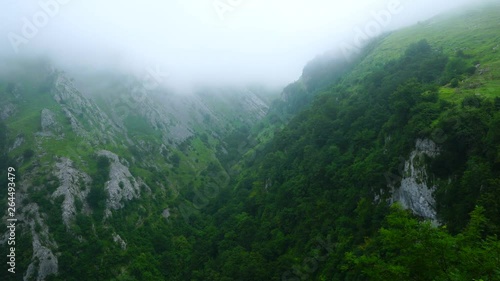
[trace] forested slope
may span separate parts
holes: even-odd
[[[491,9],[468,12],[466,19],[474,21],[476,29],[454,32],[465,24],[463,17],[437,18],[435,27],[422,26],[396,32],[373,43],[379,45],[356,67],[317,96],[309,107],[298,115],[262,149],[248,163],[234,183],[234,190],[225,190],[209,207],[214,213],[190,217],[207,237],[193,249],[209,249],[200,260],[208,261],[187,278],[195,280],[347,280],[499,280],[500,244],[497,240],[500,212],[497,198],[500,194],[499,137],[500,89],[495,86],[500,78],[498,70],[500,34],[492,28],[498,23],[498,6]],[[434,207],[437,214],[434,223],[412,214],[412,210],[402,210],[392,196],[409,172],[404,163],[415,148],[415,142],[429,142],[437,149],[432,157],[424,155],[418,159],[427,176],[414,179],[433,187]],[[481,43],[464,43],[460,39],[482,37]],[[401,38],[408,35],[406,48],[400,49]],[[451,29],[436,39],[444,25]],[[387,46],[393,46],[393,55],[385,55]],[[414,30],[425,30],[414,36]]]
[[[41,71],[0,79],[3,103],[0,127],[1,187],[7,186],[5,172],[9,165],[18,169],[19,201],[18,280],[186,280],[500,280],[500,201],[500,60],[499,5],[436,18],[375,39],[355,61],[346,62],[339,58],[323,61],[321,56],[305,68],[302,78],[284,89],[282,99],[268,107],[253,94],[243,95],[248,102],[242,105],[234,98],[222,103],[211,97],[212,103],[193,100],[173,100],[167,107],[147,98],[130,105],[134,90],[123,86],[113,90],[123,95],[118,104],[81,94],[64,74],[53,70],[48,77]],[[240,110],[254,116],[246,123]],[[2,254],[8,247],[2,238]]]

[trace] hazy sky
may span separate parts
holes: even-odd
[[[377,19],[374,14],[391,16],[379,18],[379,27],[388,30],[417,22],[442,12],[478,0],[354,0],[348,1],[324,0],[110,0],[0,0],[0,56],[28,55],[46,53],[64,65],[84,66],[89,70],[105,67],[113,67],[124,70],[134,70],[138,73],[147,69],[156,69],[168,74],[170,83],[189,83],[193,81],[241,82],[288,83],[297,79],[306,63],[317,55],[331,49],[336,49],[342,43],[352,43],[355,37],[354,28],[366,28]],[[373,31],[377,31],[377,26],[371,26]]]

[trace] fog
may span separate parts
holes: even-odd
[[[46,55],[59,67],[77,69],[89,72],[106,69],[118,72],[132,72],[138,75],[153,71],[168,80],[167,84],[174,87],[196,83],[259,83],[271,85],[284,85],[298,79],[305,64],[317,55],[332,50],[342,55],[341,46],[351,45],[357,28],[364,28],[379,17],[375,33],[389,31],[427,19],[437,14],[466,5],[478,4],[478,0],[355,0],[351,1],[319,0],[153,0],[142,1],[122,0],[87,0],[83,1],[71,0],[0,0],[0,56],[12,58]]]

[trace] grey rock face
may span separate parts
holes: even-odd
[[[17,110],[15,105],[11,103],[7,103],[0,108],[0,120],[4,120],[15,114]]]
[[[41,135],[44,136],[50,136],[57,135],[61,134],[61,127],[57,120],[55,115],[51,110],[47,109],[43,109],[41,113],[41,125],[42,131]]]
[[[59,75],[55,80],[55,88],[54,99],[60,104],[63,109],[64,113],[70,122],[72,128],[75,133],[79,136],[86,137],[87,133],[82,126],[78,121],[75,115],[79,115],[83,114],[83,109],[88,110],[87,109],[92,107],[92,104],[82,96],[78,90],[73,86],[72,82],[63,75]]]
[[[127,246],[126,242],[121,238],[121,236],[115,233],[113,233],[113,241],[119,245],[120,245],[120,246],[122,250],[126,250]]]
[[[38,275],[36,277],[36,281],[41,281],[45,280],[47,276],[58,273],[58,261],[57,259],[50,249],[42,245],[39,237],[35,234],[33,237],[33,245],[34,257],[38,262],[38,269],[36,270],[36,265],[33,261],[29,266],[24,277],[24,280],[31,280],[32,276],[35,271],[38,271]]]
[[[75,132],[78,136],[87,137],[87,133],[82,127],[78,121],[75,117],[71,112],[71,111],[66,108],[63,108],[63,111],[70,122],[73,132]]]
[[[16,272],[16,274],[21,274],[24,280],[35,280],[39,281],[46,280],[49,275],[58,275],[57,244],[50,235],[49,228],[45,221],[47,215],[40,211],[39,205],[34,202],[30,203],[26,202],[28,187],[41,188],[44,186],[33,186],[31,182],[33,178],[38,172],[37,166],[32,170],[26,172],[16,191],[16,208],[18,212],[16,215],[18,220],[17,224],[19,233],[17,234],[29,233],[32,239],[32,255],[27,269],[24,273]],[[8,237],[8,231],[0,239],[0,244],[6,245]]]
[[[105,216],[108,217],[111,215],[111,210],[117,210],[124,207],[124,202],[140,197],[140,190],[142,185],[146,186],[144,182],[140,179],[135,179],[132,175],[127,167],[122,163],[117,155],[107,150],[100,150],[97,155],[106,157],[111,161],[109,179],[106,183],[105,188],[109,196],[106,203],[106,209]]]
[[[170,128],[170,133],[173,138],[173,140],[177,142],[181,142],[193,135],[193,132],[186,126],[184,126],[179,124]]]
[[[133,86],[129,86],[129,88],[125,89],[125,93],[119,99],[111,101],[113,113],[113,116],[119,117],[116,123],[123,124],[126,117],[132,115],[138,115],[145,119],[148,124],[157,131],[161,132],[165,139],[164,141],[166,144],[169,140],[175,143],[180,143],[189,137],[193,135],[189,125],[192,120],[188,106],[187,97],[177,97],[169,96],[168,102],[163,103],[159,102],[158,98],[152,93],[138,93]]]
[[[10,149],[9,147],[9,152],[14,150],[19,147],[23,144],[25,140],[23,136],[22,135],[18,135],[20,136],[17,136],[14,142],[14,143]]]
[[[167,208],[163,210],[162,215],[165,219],[167,219],[171,216],[170,211],[170,210],[171,209]]]
[[[52,195],[53,199],[64,195],[64,200],[62,204],[62,215],[63,221],[67,228],[69,228],[70,223],[76,214],[75,200],[80,200],[85,206],[86,202],[85,199],[89,191],[89,185],[91,178],[85,173],[78,170],[73,167],[73,163],[70,159],[62,158],[55,164],[56,168],[54,172],[55,176],[59,179],[60,185]]]
[[[425,164],[423,161],[425,155],[432,157],[439,155],[439,149],[435,143],[427,139],[419,139],[416,143],[416,148],[411,154],[409,159],[405,162],[404,175],[399,188],[393,190],[391,201],[394,202],[398,202],[405,208],[410,209],[416,214],[437,223],[437,220],[435,208],[435,200],[432,193],[436,190],[436,186],[428,186],[428,177]]]
[[[251,91],[247,91],[248,94],[244,97],[244,101],[245,105],[244,108],[249,112],[258,117],[257,118],[257,119],[261,119],[265,117],[269,109],[269,106],[261,99],[255,94]]]
[[[114,143],[113,139],[117,131],[117,127],[105,113],[90,99],[86,97],[75,88],[72,81],[62,74],[58,74],[55,80],[54,91],[54,99],[60,104],[65,115],[69,121],[74,132],[79,136],[92,141],[94,143],[102,143],[100,144]]]
[[[44,221],[40,216],[39,209],[37,204],[31,203],[25,207],[24,213],[29,215],[27,218],[27,223],[31,228],[33,243],[32,241],[33,255],[30,264],[24,276],[23,280],[34,280],[41,281],[45,280],[47,276],[59,273],[58,272],[58,260],[51,249],[57,249],[57,245],[50,237],[48,228]],[[40,230],[36,231],[36,225],[38,225]]]
[[[83,110],[87,110],[87,109],[92,107],[92,104],[85,98],[81,94],[74,86],[72,82],[68,78],[61,74],[59,74],[55,80],[55,86],[54,99],[59,103],[65,105],[75,111],[76,115],[83,113]]]
[[[41,123],[42,131],[49,131],[54,128],[57,124],[56,120],[55,119],[55,114],[51,111],[48,109],[43,109],[41,113]]]

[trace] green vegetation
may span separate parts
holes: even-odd
[[[320,94],[310,107],[299,114],[253,159],[249,159],[243,171],[234,183],[238,186],[233,190],[224,192],[207,208],[215,210],[214,215],[194,214],[194,225],[204,233],[207,241],[194,248],[195,254],[206,248],[214,250],[203,255],[204,266],[192,268],[193,272],[187,279],[202,280],[241,280],[242,276],[251,280],[279,280],[283,275],[292,280],[306,276],[321,280],[386,280],[390,277],[406,280],[421,276],[419,280],[450,280],[465,280],[469,277],[486,280],[496,280],[500,277],[495,269],[499,265],[494,252],[480,260],[466,261],[466,256],[472,253],[481,254],[487,249],[498,249],[500,243],[496,240],[499,210],[493,199],[500,188],[498,184],[499,172],[495,168],[499,143],[493,141],[497,129],[490,120],[497,120],[497,111],[492,100],[474,96],[465,97],[459,105],[439,98],[440,85],[450,76],[450,58],[423,40],[409,46],[403,56],[374,70],[362,81],[356,81],[356,92],[351,92],[352,81],[345,79]],[[430,163],[438,183],[438,213],[447,228],[436,228],[401,211],[389,210],[384,197],[390,190],[384,175],[389,171],[396,175],[401,156],[409,155],[417,138],[430,138],[443,147],[443,154]],[[313,262],[315,237],[329,237],[336,245],[326,258]],[[476,213],[478,220],[490,222],[480,234],[461,244],[470,231],[466,226],[476,224],[474,220],[469,223],[469,215],[476,205],[481,205]],[[440,250],[448,257],[458,250],[459,256],[442,260]],[[436,245],[441,247],[430,253],[422,249]],[[453,264],[441,269],[437,259]],[[402,236],[400,240],[390,241],[387,236]],[[420,246],[404,238],[422,240]],[[422,261],[422,254],[428,254],[427,260]],[[378,201],[374,197],[378,194],[384,200]],[[474,75],[471,71],[459,75]],[[460,248],[454,249],[453,244],[459,244]]]
[[[460,235],[453,236],[448,233],[445,227],[436,228],[428,222],[421,222],[411,217],[408,213],[395,206],[387,217],[384,225],[375,236],[367,241],[353,252],[347,252],[346,257],[348,264],[342,269],[352,272],[361,272],[363,277],[370,280],[498,280],[499,276],[498,260],[497,258],[500,253],[500,244],[495,236],[485,236],[485,231],[489,223],[484,216],[484,211],[483,207],[477,207],[471,214],[471,219],[468,225]]]
[[[254,127],[234,113],[229,100],[216,105],[220,113],[235,116],[220,139],[208,129],[202,128],[181,143],[164,144],[163,137],[142,115],[131,115],[123,120],[128,133],[117,137],[140,139],[136,144],[106,142],[100,146],[84,141],[71,130],[69,120],[59,119],[66,138],[36,140],[33,133],[39,130],[40,107],[49,108],[60,118],[64,113],[48,96],[34,97],[36,91],[47,94],[51,89],[50,80],[26,79],[26,95],[39,104],[23,103],[20,111],[0,125],[0,189],[5,187],[5,168],[16,159],[22,163],[21,173],[34,178],[24,203],[37,203],[53,239],[58,245],[59,274],[50,276],[48,280],[364,280],[500,280],[500,202],[500,54],[495,48],[500,42],[498,30],[499,7],[469,12],[453,18],[442,17],[387,35],[372,42],[355,61],[347,63],[321,56],[306,66],[301,79],[285,88],[285,99],[274,102],[267,117]],[[435,193],[438,226],[394,204],[390,206],[391,193],[403,176],[401,164],[415,148],[416,139],[430,139],[439,146],[439,155],[418,160],[428,173],[428,184],[437,186]],[[61,207],[64,198],[50,196],[60,184],[46,163],[54,163],[54,156],[71,157],[76,167],[93,177],[85,203],[76,198],[77,214],[68,229],[62,222]],[[133,199],[104,219],[105,203],[108,195],[104,188],[110,172],[110,159],[95,154],[100,149],[108,149],[118,154],[135,178],[141,178],[148,186],[141,186],[141,197]],[[21,245],[20,268],[26,270],[33,252],[29,244]],[[17,84],[1,81],[7,101],[16,102],[12,95]],[[8,154],[8,146],[21,133],[27,141]],[[31,229],[25,226],[22,238],[29,242]],[[210,115],[204,115],[204,124],[213,124]],[[213,103],[217,103],[216,93],[209,93]],[[115,233],[126,242],[125,246],[119,243]],[[100,132],[90,132],[90,140]]]
[[[107,198],[107,194],[105,190],[105,184],[108,178],[110,170],[110,161],[107,157],[103,156],[99,156],[97,159],[97,172],[92,176],[93,180],[91,188],[89,193],[87,197],[87,201],[90,207],[101,212],[100,213],[104,210],[105,204]]]

